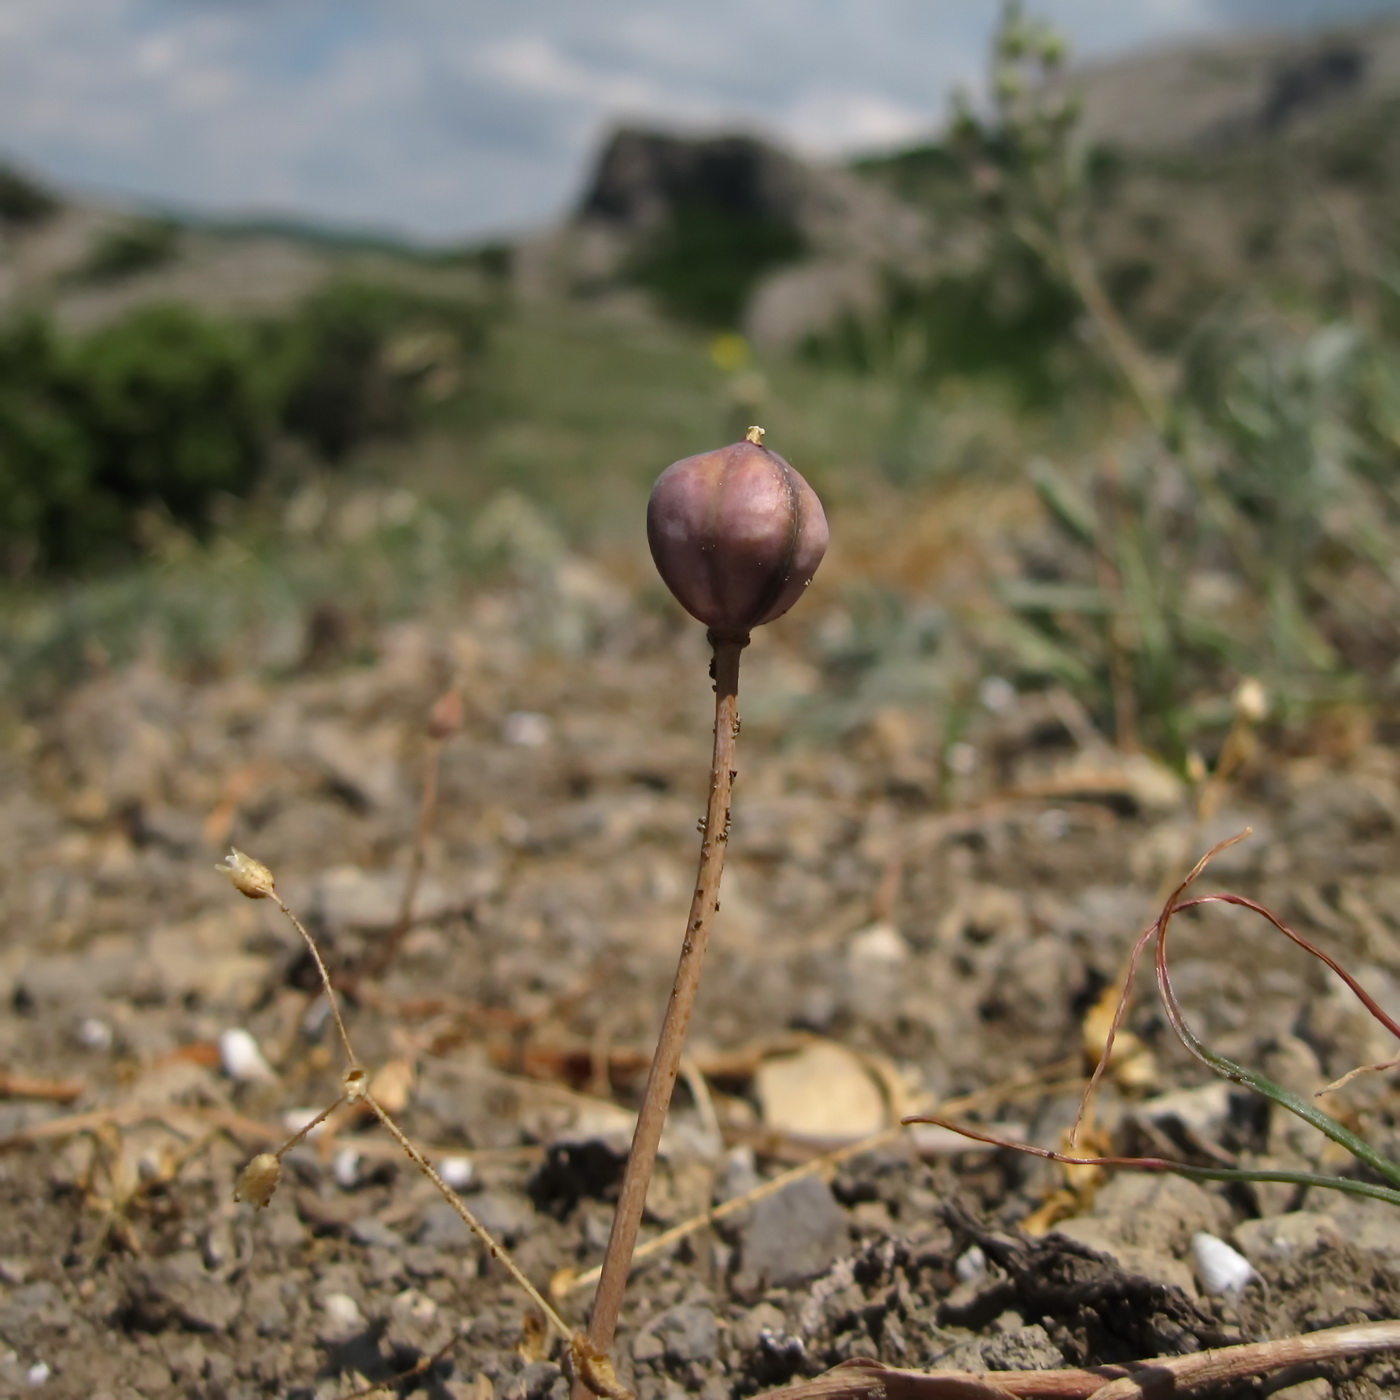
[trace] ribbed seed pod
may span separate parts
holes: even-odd
[[[682,606],[720,639],[746,638],[752,628],[774,620],[793,606],[809,584],[826,550],[829,533],[824,511],[813,489],[786,460],[761,444],[762,429],[751,429],[747,440],[678,461],[664,471],[654,485],[648,508],[646,532],[658,572]]]

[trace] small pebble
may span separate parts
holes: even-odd
[[[221,1061],[225,1073],[236,1081],[254,1083],[275,1083],[278,1076],[263,1055],[258,1043],[251,1033],[242,1028],[231,1028],[220,1034],[219,1045]]]
[[[990,712],[999,716],[1008,714],[1016,705],[1018,698],[1016,687],[1004,677],[994,675],[984,679],[979,688],[979,698],[983,706]]]
[[[979,753],[973,745],[960,741],[949,746],[945,754],[945,759],[948,769],[959,776],[968,776],[977,769],[979,762]]]
[[[355,1300],[344,1292],[330,1292],[322,1298],[322,1309],[325,1316],[318,1334],[323,1342],[346,1341],[362,1332],[367,1324]]]
[[[337,1183],[342,1189],[351,1190],[357,1186],[359,1179],[360,1154],[355,1148],[345,1147],[336,1154],[333,1164],[333,1174]]]
[[[1258,1275],[1247,1259],[1222,1239],[1205,1232],[1198,1232],[1192,1238],[1192,1250],[1201,1284],[1208,1293],[1230,1296],[1240,1293]]]
[[[956,1276],[962,1283],[972,1283],[980,1279],[985,1275],[987,1268],[986,1257],[980,1246],[972,1245],[958,1257],[953,1268]]]
[[[526,711],[516,711],[506,716],[503,726],[503,738],[508,745],[538,749],[548,744],[552,734],[552,724],[549,718],[542,714]]]
[[[474,1165],[471,1158],[463,1156],[450,1156],[441,1159],[437,1165],[438,1172],[444,1182],[454,1190],[461,1191],[471,1183],[475,1174]]]
[[[82,1020],[76,1028],[76,1038],[83,1047],[96,1051],[109,1051],[114,1043],[113,1029],[105,1022],[93,1016]]]
[[[40,1361],[29,1367],[26,1373],[26,1381],[29,1386],[36,1388],[45,1384],[51,1377],[51,1369],[47,1363]]]

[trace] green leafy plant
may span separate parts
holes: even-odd
[[[179,307],[149,307],[77,341],[63,341],[41,320],[27,320],[0,331],[0,463],[0,539],[13,574],[37,567],[72,568],[93,563],[130,547],[137,538],[139,512],[157,508],[180,525],[199,530],[217,494],[246,494],[256,482],[266,413],[257,371],[240,334]]]

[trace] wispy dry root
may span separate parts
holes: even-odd
[[[856,1358],[808,1381],[764,1393],[758,1400],[1034,1400],[1041,1396],[1061,1400],[1147,1400],[1190,1391],[1204,1385],[1225,1383],[1305,1364],[1315,1364],[1400,1349],[1400,1321],[1390,1320],[1332,1328],[1300,1336],[1102,1368],[996,1373],[995,1377],[957,1372],[919,1372],[888,1367],[872,1359]]]

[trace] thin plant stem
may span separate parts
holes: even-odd
[[[588,1340],[597,1353],[606,1354],[612,1346],[662,1131],[680,1065],[685,1037],[695,1002],[718,896],[729,830],[735,742],[740,727],[737,703],[740,655],[749,638],[720,638],[711,633],[716,704],[713,751],[708,802],[703,827],[698,873],[678,965],[641,1106],[591,1314]],[[582,1400],[587,1393],[582,1381],[575,1381],[574,1400]]]
[[[411,926],[414,905],[426,861],[426,851],[435,821],[440,783],[441,757],[444,741],[441,735],[434,733],[429,736],[424,755],[422,791],[417,825],[408,868],[394,924],[367,959],[361,975],[371,978],[380,977],[391,964],[398,948]]]
[[[633,1252],[633,1263],[650,1257],[703,1229],[749,1208],[758,1202],[778,1193],[799,1180],[826,1172],[846,1161],[901,1140],[905,1125],[901,1123],[789,1169],[751,1189],[653,1237]],[[564,1277],[561,1291],[565,1294],[580,1290],[599,1278],[602,1271],[600,1266],[572,1278]]]
[[[360,1063],[351,1044],[329,973],[316,942],[290,907],[274,893],[273,898],[283,914],[292,924],[307,946],[316,964],[332,1016],[345,1052],[349,1069],[359,1069]]]
[[[438,1190],[456,1213],[483,1244],[490,1257],[500,1262],[541,1313],[551,1327],[566,1341],[572,1342],[573,1332],[505,1250],[465,1205],[458,1194],[445,1182],[427,1159],[371,1094],[366,1090],[359,1095],[410,1159]]]
[[[306,1122],[301,1128],[279,1147],[273,1155],[280,1159],[283,1155],[296,1147],[349,1099],[349,1093],[342,1093],[337,1099]]]

